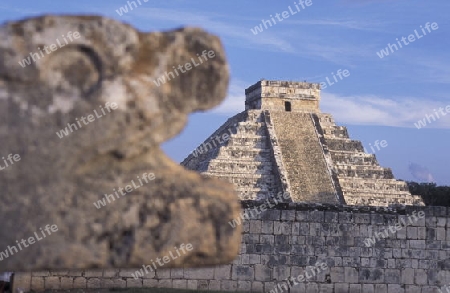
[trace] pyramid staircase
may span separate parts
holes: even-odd
[[[349,138],[348,132],[346,127],[336,125],[331,115],[321,113],[313,115],[317,115],[323,134],[327,148],[331,156],[333,163],[332,167],[338,178],[343,195],[347,204],[352,205],[368,205],[387,206],[393,203],[409,205],[418,205],[422,203],[421,197],[411,195],[406,182],[395,180],[391,169],[379,166],[375,155],[365,153],[361,142]]]
[[[221,128],[219,132],[215,133],[203,143],[203,145],[214,138],[217,135],[221,136],[224,133],[231,133],[230,138],[224,144],[217,148],[211,148],[201,157],[196,157],[191,154],[181,163],[188,168],[201,172],[205,175],[224,179],[234,184],[242,200],[247,200],[264,199],[272,196],[276,194],[280,191],[280,184],[277,176],[274,170],[272,150],[269,142],[266,128],[262,115],[262,111],[254,110],[241,113],[230,119]]]

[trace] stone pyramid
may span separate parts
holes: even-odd
[[[361,142],[350,139],[346,127],[336,125],[331,115],[319,111],[320,85],[313,83],[262,80],[246,89],[245,111],[230,118],[185,159],[181,164],[188,169],[197,171],[209,176],[221,178],[234,184],[241,200],[259,200],[272,198],[280,193],[288,193],[292,202],[306,202],[377,206],[386,206],[398,204],[413,205],[424,205],[420,197],[411,195],[405,182],[395,180],[391,169],[380,166],[374,154],[365,153]]]

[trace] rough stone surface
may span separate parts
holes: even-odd
[[[14,275],[14,279],[12,284],[12,288],[11,292],[27,292],[31,290],[31,282],[32,278],[31,273],[26,273],[16,272]],[[36,289],[44,288],[45,287],[41,285],[43,284],[39,284],[39,280],[37,279],[34,284]]]
[[[351,140],[345,127],[336,125],[330,114],[321,113],[319,108],[320,94],[320,84],[300,82],[268,81],[263,80],[246,89],[245,111],[232,117],[181,163],[186,168],[197,171],[209,176],[225,179],[235,185],[242,200],[271,198],[281,192],[289,195],[287,201],[300,202],[318,202],[356,205],[385,206],[400,204],[407,205],[424,205],[419,196],[411,195],[405,182],[395,180],[391,169],[379,166],[374,154],[366,154],[360,141]],[[230,138],[219,143],[224,135]]]
[[[291,198],[296,201],[339,203],[339,201],[336,190],[333,185],[333,181],[328,171],[327,163],[323,154],[323,149],[317,138],[316,129],[312,121],[310,113],[304,113],[272,111],[271,116],[282,152],[287,174],[291,187]]]
[[[261,222],[271,223],[272,226],[288,226],[289,234],[280,234],[275,231],[255,232],[244,229],[241,253],[231,264],[207,268],[164,269],[159,271],[150,279],[141,276],[138,281],[143,281],[143,287],[156,287],[181,288],[234,291],[239,288],[244,292],[269,292],[279,285],[288,277],[296,278],[307,273],[311,276],[311,268],[317,263],[327,263],[327,268],[307,281],[301,281],[285,292],[375,292],[441,292],[446,292],[450,274],[450,244],[448,240],[425,234],[403,238],[400,233],[408,228],[422,229],[431,231],[438,228],[437,217],[450,218],[449,208],[423,207],[363,207],[322,204],[283,203],[274,207],[272,211],[278,211],[277,216],[266,218],[266,211],[243,221],[243,226]],[[260,207],[262,203],[250,200],[242,202],[244,210],[248,212]],[[39,290],[39,280],[45,278],[47,288],[47,280],[52,278],[53,273],[49,273],[46,277],[32,276],[32,289]],[[401,229],[380,238],[379,233],[402,222],[406,218],[405,225],[401,224]],[[135,283],[131,275],[123,274],[127,277],[117,277],[112,280],[126,281]],[[293,212],[294,217],[284,217],[283,212]],[[449,235],[450,227],[443,227],[443,233]],[[424,246],[417,249],[418,241],[423,242]],[[86,278],[90,284],[92,279],[98,280],[98,277]],[[367,243],[370,238],[374,239],[376,243]],[[426,216],[421,219],[419,213]]]
[[[227,222],[239,214],[240,206],[232,185],[185,169],[172,161],[161,150],[159,144],[177,135],[183,128],[190,112],[209,109],[219,104],[225,96],[228,83],[228,69],[223,48],[218,38],[193,27],[161,33],[141,33],[129,26],[109,19],[93,16],[45,16],[2,25],[0,32],[0,157],[17,154],[22,159],[0,171],[0,190],[2,202],[0,206],[0,251],[34,235],[47,225],[57,225],[57,231],[2,260],[0,270],[26,271],[44,269],[71,269],[139,267],[172,251],[183,243],[192,244],[193,250],[170,262],[166,267],[207,265],[227,263],[237,256],[240,240],[240,229],[232,229]],[[158,86],[152,81],[179,66],[191,62],[192,69]],[[19,66],[19,60],[43,53],[38,60],[25,67]],[[214,57],[200,64],[198,57],[204,50],[214,52]],[[48,54],[42,50],[58,41],[65,45]],[[95,203],[107,194],[111,195],[102,207],[96,208]],[[99,279],[89,279],[87,287],[99,287]],[[139,182],[144,173],[155,175],[153,180]],[[69,41],[69,32],[78,32],[80,37]],[[59,279],[51,277],[52,287],[59,287]],[[56,133],[66,128],[68,135],[60,138]],[[129,184],[132,190],[122,195]],[[94,121],[86,120],[93,114]],[[76,278],[73,286],[81,282]],[[40,285],[39,279],[31,283]],[[196,67],[191,58],[196,58]]]

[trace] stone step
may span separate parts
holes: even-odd
[[[255,139],[259,139],[266,138],[267,140],[267,136],[264,134],[265,135],[260,135],[240,133],[236,133],[231,135],[230,139],[237,138],[244,138]]]
[[[253,148],[246,146],[234,145],[232,146],[227,146],[220,148],[222,149],[240,151],[245,150],[250,152],[257,151],[266,152],[270,152],[271,150],[269,146],[267,144],[267,147],[253,147]]]
[[[207,172],[201,174],[209,176],[219,178],[225,180],[234,184],[237,189],[242,186],[254,188],[274,189],[276,185],[276,181],[275,176],[271,175],[259,174],[230,174],[214,172]]]
[[[209,171],[201,173],[204,175],[211,176],[219,178],[230,178],[230,180],[238,182],[240,181],[249,183],[250,182],[271,182],[275,181],[275,176],[272,174],[259,174],[255,173],[251,174],[245,173],[226,173],[214,171]]]
[[[366,169],[355,168],[357,169],[337,169],[338,176],[341,177],[350,177],[379,179],[394,179],[394,177],[391,169],[387,168],[375,169],[364,170]]]
[[[343,138],[325,138],[325,140],[329,150],[340,151],[347,151],[364,152],[364,149],[362,144],[360,141]]]
[[[268,161],[267,163],[255,162],[249,164],[248,162],[242,162],[231,160],[224,162],[223,160],[219,161],[213,160],[208,165],[208,171],[213,171],[239,173],[243,173],[266,174],[270,174],[272,171],[272,166]]]
[[[408,192],[410,191],[400,190],[384,190],[380,189],[362,188],[353,188],[345,187],[341,186],[344,193],[345,194],[361,194],[361,196],[365,194],[368,195],[373,194],[373,196],[379,196],[392,198],[393,197],[399,197],[410,196],[412,195]]]
[[[274,185],[273,184],[275,179],[269,180],[271,181],[266,181],[254,180],[246,178],[228,177],[218,177],[220,178],[234,184],[237,188],[252,188],[264,190],[268,190],[272,189]]]
[[[238,191],[240,201],[241,200],[254,200],[264,198],[262,199],[268,198],[269,194],[268,192],[264,191],[259,191],[255,193],[256,192],[250,191]]]
[[[392,170],[388,168],[383,168],[381,169],[370,170],[354,169],[335,169],[339,177],[340,180],[342,176],[343,177],[345,178],[348,177],[364,178],[369,179],[394,179],[394,175],[392,174]]]
[[[261,135],[266,135],[265,124],[264,122],[253,123],[255,122],[239,122],[237,126],[236,127],[236,133],[246,134]]]
[[[268,192],[267,188],[263,187],[251,187],[243,186],[239,186],[235,189],[240,193],[264,193],[268,193]]]
[[[422,200],[413,198],[412,199],[400,198],[396,199],[383,197],[384,198],[369,198],[371,197],[365,198],[359,197],[357,196],[353,197],[349,196],[345,196],[345,200],[347,205],[363,206],[386,206],[386,207],[394,204],[411,205],[420,205],[421,201]]]
[[[322,127],[323,133],[324,131],[325,138],[344,138],[348,139],[349,137],[347,128],[343,126],[331,126],[327,127]]]
[[[316,115],[318,116],[319,120],[320,123],[322,128],[332,127],[335,126],[335,122],[331,114],[321,113],[317,113]]]
[[[252,182],[256,180],[265,181],[272,181],[275,179],[273,174],[258,174],[250,173],[252,174],[246,173],[228,173],[213,171],[208,171],[206,172],[202,172],[202,174],[208,176],[212,176],[220,178],[225,177],[229,178],[233,178],[245,180],[250,180],[248,181]]]
[[[375,172],[375,173],[379,172],[389,174],[393,172],[390,168],[386,168],[381,166],[377,164],[368,165],[364,165],[350,164],[352,165],[346,164],[339,164],[337,169],[347,170],[345,171],[352,170],[358,170],[356,171],[361,172],[365,171],[369,173]],[[391,179],[390,177],[386,179]]]
[[[365,191],[361,190],[355,191],[348,190],[343,192],[348,196],[370,197],[374,197],[387,198],[385,192],[379,192],[371,190]],[[403,191],[397,191],[394,196],[389,196],[389,198],[395,197],[396,198],[409,198],[412,196],[409,192]]]
[[[331,156],[333,161],[336,165],[346,164],[359,165],[374,165],[378,166],[378,163],[374,154],[368,154],[360,152],[350,152],[334,151],[330,151]]]
[[[220,159],[221,160],[212,160],[209,164],[210,169],[224,170],[228,170],[229,172],[248,173],[256,173],[256,171],[260,171],[264,170],[270,173],[272,172],[272,166],[271,162],[267,161],[261,162],[252,162],[237,160],[228,160],[228,161]]]
[[[246,121],[251,122],[263,122],[262,110],[248,110],[247,113],[247,117]]]
[[[190,155],[192,155],[197,158],[203,156],[203,157],[207,157],[214,156],[215,153],[217,153],[220,146],[220,144],[216,141],[209,141],[205,143],[203,143],[191,152]],[[196,153],[196,157],[195,155]]]
[[[273,191],[263,190],[256,191],[252,190],[239,190],[241,191],[237,191],[240,196],[242,199],[243,200],[250,199],[254,200],[259,199],[267,199],[273,196],[276,192]]]
[[[384,168],[378,165],[363,165],[343,164],[339,164],[335,166],[338,170],[349,171],[347,170],[365,171],[369,172],[373,171],[374,172],[381,171],[385,171],[385,169],[390,169],[388,168]]]
[[[224,125],[221,127],[222,131],[217,131],[190,153],[193,154],[196,150],[197,156],[213,157],[216,155],[213,153],[218,151],[216,150],[224,145],[228,145],[234,137],[239,138],[254,138],[265,137],[266,132],[258,130],[266,124],[262,122],[241,121],[239,122],[229,124],[226,128]],[[227,134],[228,138],[223,140],[223,134]]]
[[[344,193],[345,198],[348,205],[361,205],[368,206],[366,205],[388,206],[393,204],[416,205],[421,205],[422,201],[420,197],[411,195],[409,193],[399,194],[396,196],[387,196],[383,193],[379,193],[367,192],[368,193],[358,191],[357,193],[348,192]]]
[[[232,136],[228,143],[228,146],[243,146],[249,148],[247,147],[262,148],[267,148],[268,146],[267,136],[253,137],[242,137]]]
[[[219,150],[219,148],[214,148],[202,153],[197,153],[197,156],[193,155],[195,154],[195,150],[189,155],[189,159],[185,159],[182,163],[181,165],[190,170],[195,170],[199,172],[205,171],[203,170],[205,169],[201,169],[200,166],[203,166],[204,162],[206,162],[212,157],[217,157]]]
[[[270,194],[276,194],[278,190],[274,175],[255,174],[241,173],[242,174],[234,173],[218,173],[214,171],[209,171],[202,174],[223,180],[232,183],[235,187],[240,199],[243,200],[247,199],[266,198]]]
[[[258,166],[262,164],[272,165],[270,164],[272,164],[271,160],[266,160],[258,161],[250,159],[235,159],[218,157],[212,160],[211,161],[211,162],[218,163],[222,163],[241,164],[246,164]]]
[[[407,186],[406,182],[400,180],[392,179],[378,179],[375,181],[372,182],[376,182],[380,184],[391,184],[389,183],[395,184]],[[367,179],[357,178],[342,178],[340,181],[347,183],[351,183],[352,182],[356,183],[363,182],[371,182]]]
[[[339,181],[342,188],[349,189],[359,188],[363,189],[368,188],[372,188],[373,190],[394,191],[402,191],[409,192],[409,188],[405,182],[391,179],[381,179],[373,180],[357,178],[340,178]]]
[[[221,150],[221,153],[215,158],[222,160],[227,160],[241,162],[247,162],[248,160],[252,160],[252,159],[256,161],[263,162],[270,161],[271,159],[271,155],[270,153],[260,152],[253,152],[234,150]]]
[[[230,159],[254,160],[260,161],[265,160],[272,160],[272,155],[270,149],[258,149],[256,148],[250,149],[243,147],[232,146],[220,149],[219,154],[218,152],[217,158]]]

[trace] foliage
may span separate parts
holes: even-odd
[[[407,181],[407,184],[411,193],[412,194],[421,196],[427,206],[429,205],[434,206],[450,206],[450,186],[437,186],[436,183],[420,183],[409,181]]]

